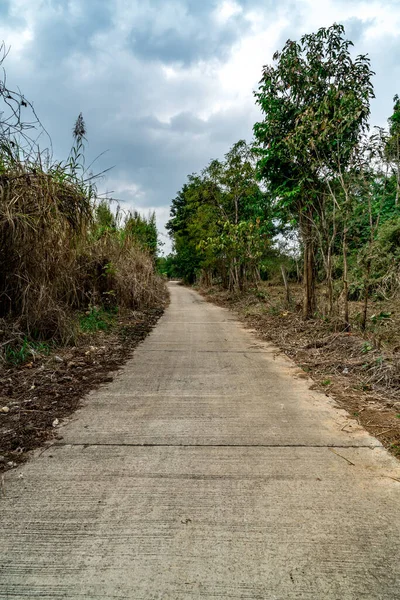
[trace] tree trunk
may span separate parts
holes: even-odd
[[[331,317],[334,311],[333,289],[332,268],[332,255],[330,247],[328,251],[327,261],[326,278],[328,298],[328,315]]]
[[[238,264],[236,256],[232,259],[232,263],[230,267],[229,278],[229,289],[235,292],[241,291],[242,287],[241,283],[241,279]]]
[[[234,264],[235,280],[235,285],[236,291],[241,291],[241,279],[237,259],[235,256],[234,260]]]
[[[300,262],[302,262],[298,259],[295,259],[296,269],[296,273],[297,283],[299,284],[301,281],[301,273]]]
[[[364,331],[366,327],[368,308],[369,293],[370,283],[370,275],[372,262],[369,258],[366,267],[366,272],[364,282],[364,301],[362,317],[361,325],[361,329]]]
[[[285,305],[286,303],[286,308],[289,308],[291,303],[290,291],[287,279],[287,276],[286,271],[284,265],[281,264],[281,271],[286,293],[286,300]]]
[[[304,287],[303,310],[303,318],[306,319],[312,318],[315,312],[316,306],[315,281],[315,270],[314,249],[314,245],[312,231],[312,224],[310,219],[306,217],[303,217],[301,226],[304,248],[304,270],[303,281]]]
[[[343,245],[342,249],[343,253],[343,285],[344,307],[344,318],[345,330],[348,331],[350,330],[349,314],[348,291],[348,271],[347,248],[347,229],[345,229],[343,235]]]

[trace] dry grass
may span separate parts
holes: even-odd
[[[26,165],[15,160],[6,166],[0,162],[0,356],[4,348],[19,344],[24,337],[34,340],[52,340],[64,344],[75,340],[78,330],[76,313],[91,305],[112,306],[116,305],[127,308],[142,309],[160,305],[165,295],[164,283],[155,275],[153,260],[132,238],[121,236],[119,231],[103,231],[101,235],[95,235],[95,211],[91,188],[68,175],[67,170],[59,165],[43,170],[40,164]]]
[[[153,258],[141,249],[133,238],[118,236],[106,232],[99,239],[87,244],[86,249],[82,256],[84,264],[83,274],[87,282],[81,286],[85,289],[86,297],[90,297],[92,303],[111,304],[115,303],[124,308],[142,309],[161,305],[165,299],[166,292],[164,280],[155,274]]]
[[[25,169],[22,164],[2,176],[0,182],[0,316],[18,322],[19,328],[28,335],[41,339],[56,338],[65,342],[73,336],[73,330],[70,307],[78,303],[79,292],[76,285],[76,264],[79,245],[87,230],[89,218],[89,204],[87,198],[69,182],[58,180],[54,175]]]

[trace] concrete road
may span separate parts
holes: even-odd
[[[298,368],[237,323],[231,312],[206,303],[194,292],[171,283],[171,305],[152,333],[112,383],[88,395],[83,408],[60,430],[65,439],[7,476],[0,506],[0,599],[72,599],[197,600],[212,599],[281,600],[302,599],[325,600],[400,599],[400,480],[399,463],[327,397],[309,389],[311,382],[300,378]]]

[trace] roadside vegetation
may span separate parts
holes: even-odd
[[[374,96],[371,65],[368,56],[356,56],[342,26],[337,24],[294,41],[289,40],[264,69],[255,99],[261,113],[260,120],[254,126],[254,141],[239,141],[229,150],[223,160],[212,160],[201,173],[191,175],[173,200],[168,228],[174,243],[174,252],[162,262],[161,268],[169,277],[181,277],[186,283],[198,285],[202,291],[217,302],[232,306],[267,338],[272,340],[318,380],[323,389],[335,394],[353,414],[395,452],[400,451],[400,247],[400,100],[396,95],[386,128],[370,127],[370,103]]]
[[[21,93],[8,89],[4,70],[0,83],[0,467],[6,463],[11,467],[16,458],[45,438],[55,419],[76,407],[81,394],[119,364],[160,315],[166,300],[165,284],[155,269],[158,244],[155,216],[144,217],[135,211],[124,211],[96,191],[99,178],[85,162],[86,125],[81,114],[77,119],[73,131],[71,152],[64,162],[52,157],[51,141],[28,100]],[[3,45],[1,49],[0,68],[8,53]],[[101,375],[93,368],[96,364],[101,367]]]

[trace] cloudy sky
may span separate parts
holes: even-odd
[[[160,231],[168,218],[170,201],[184,182],[187,174],[201,170],[211,158],[219,158],[240,138],[251,139],[253,125],[259,116],[252,94],[260,78],[262,65],[271,62],[272,55],[288,38],[297,39],[302,35],[336,22],[343,23],[357,53],[368,53],[377,74],[374,81],[376,94],[372,112],[372,124],[384,125],[391,111],[393,95],[400,92],[400,0],[25,0],[0,0],[0,38],[12,48],[5,65],[10,85],[19,87],[32,103],[52,137],[55,156],[63,159],[69,152],[73,122],[82,111],[88,130],[88,160],[108,149],[95,168],[99,171],[109,166],[116,166],[100,184],[101,191],[111,190],[125,208],[134,207],[144,212],[155,209]]]

